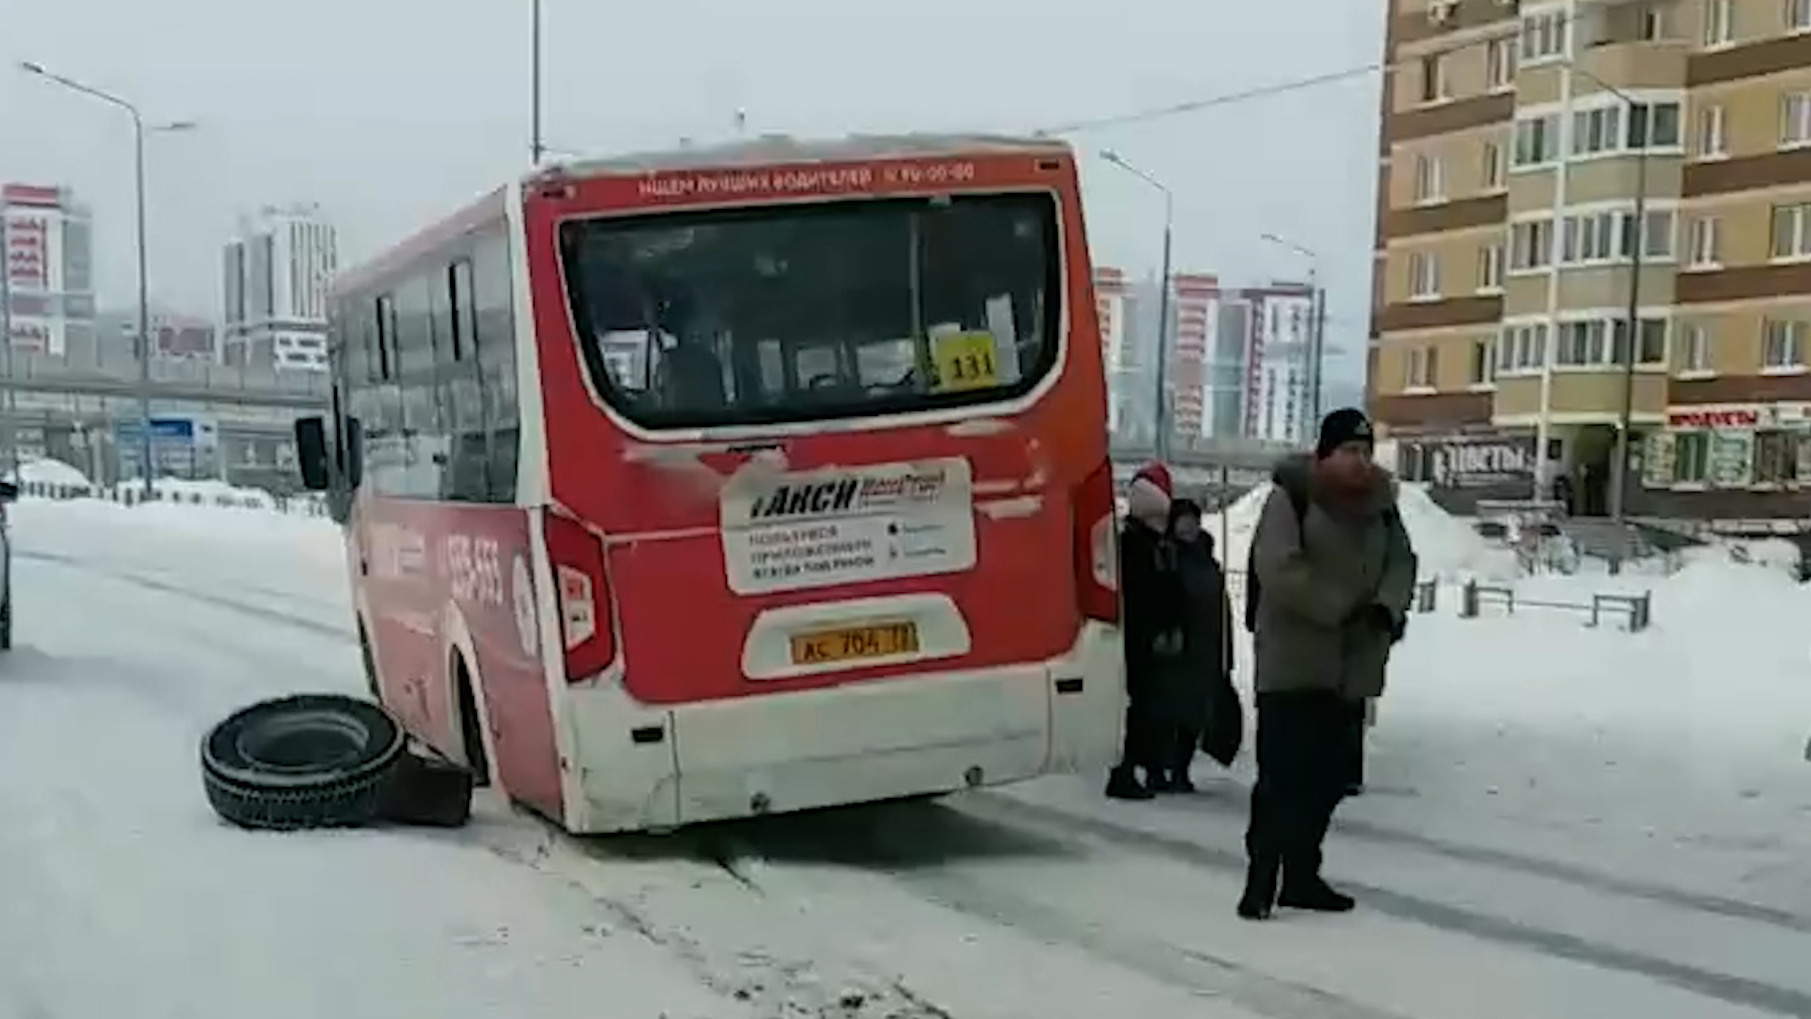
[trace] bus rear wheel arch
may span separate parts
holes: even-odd
[[[465,763],[472,773],[474,785],[487,788],[491,783],[491,766],[484,731],[484,720],[479,710],[476,686],[463,652],[456,650],[451,655],[449,667],[459,728],[458,736]]]

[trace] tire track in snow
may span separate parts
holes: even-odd
[[[138,586],[144,589],[185,598],[268,622],[277,623],[335,639],[351,640],[356,635],[350,625],[330,624],[298,612],[291,608],[279,608],[247,601],[243,598],[219,594],[138,572],[113,568],[80,557],[20,548],[13,553],[16,557],[25,560],[54,564]],[[274,595],[299,603],[307,603],[301,597],[256,586],[239,584],[234,586],[269,597]]]
[[[758,894],[772,894],[763,882],[763,869],[789,871],[827,862],[870,874],[929,904],[1051,944],[1063,945],[1204,1001],[1219,1001],[1268,1019],[1410,1019],[1318,987],[1273,976],[1231,958],[1086,921],[1013,892],[940,867],[942,863],[1038,852],[1035,844],[1048,841],[1043,832],[1029,833],[1025,827],[937,803],[884,803],[683,829],[708,857]],[[910,846],[897,836],[907,829],[912,835]],[[809,869],[798,871],[809,882]]]
[[[1572,863],[1506,850],[1457,842],[1368,820],[1337,818],[1333,831],[1375,844],[1414,849],[1461,862],[1551,879],[1584,888],[1701,913],[1756,923],[1798,933],[1811,934],[1811,916],[1727,896],[1695,892],[1655,882],[1626,878]],[[1239,816],[1242,822],[1245,804],[1209,797],[1159,801],[1153,805],[1159,811],[1183,816],[1200,813]],[[1031,803],[1009,795],[997,798],[1042,809],[1055,809],[1067,816],[1070,812]]]
[[[1811,1017],[1811,993],[1756,980],[1726,974],[1503,917],[1427,899],[1379,886],[1348,880],[1344,884],[1362,897],[1366,907],[1390,916],[1606,970],[1644,976],[1710,999],[1793,1017]],[[1092,817],[990,793],[980,793],[960,808],[1008,824],[1015,818],[1034,827],[1077,830],[1129,849],[1154,851],[1188,863],[1237,874],[1244,873],[1244,855],[1170,835],[1133,828]]]
[[[759,945],[717,946],[707,932],[656,918],[654,909],[598,885],[603,873],[593,867],[653,856],[693,872],[683,883],[694,892],[713,878],[729,882],[723,890],[748,896],[750,908],[766,908],[765,891],[734,868],[734,861],[720,858],[708,835],[686,829],[666,836],[618,836],[605,839],[573,838],[547,820],[517,808],[510,817],[531,823],[492,826],[474,844],[497,856],[564,883],[596,905],[613,923],[678,957],[702,985],[730,1000],[754,1005],[764,1016],[804,1019],[956,1019],[894,978],[873,974],[851,963],[851,972],[827,972],[812,954],[773,948],[767,938]]]

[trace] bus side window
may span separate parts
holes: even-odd
[[[515,344],[515,315],[523,312],[513,307],[509,241],[501,229],[482,235],[474,251],[472,263],[474,308],[471,353],[478,370],[483,406],[482,428],[488,442],[488,502],[507,504],[515,502],[520,420]]]
[[[472,356],[476,339],[471,260],[459,259],[446,268],[445,281],[449,342],[440,347],[443,402],[449,414],[442,421],[449,447],[447,469],[443,476],[443,497],[451,501],[480,502],[489,501],[489,445],[484,429],[484,391],[476,359]]]
[[[387,292],[374,300],[374,335],[379,375],[370,388],[369,405],[364,416],[368,455],[366,463],[373,492],[382,495],[405,495],[407,487],[404,449],[407,439],[404,426],[403,397],[398,378],[401,368],[398,345],[398,317],[393,296]]]

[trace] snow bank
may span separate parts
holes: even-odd
[[[80,470],[62,461],[50,458],[31,458],[23,461],[17,470],[11,474],[11,480],[21,484],[39,484],[80,488],[91,487],[90,479]]]
[[[1622,632],[1617,618],[1590,629],[1583,613],[1529,606],[1506,618],[1496,609],[1482,620],[1460,620],[1445,614],[1415,618],[1392,671],[1390,708],[1444,718],[1508,724],[1520,722],[1595,739],[1614,732],[1639,734],[1642,744],[1715,760],[1763,760],[1803,767],[1800,759],[1811,724],[1811,639],[1805,635],[1805,620],[1811,617],[1811,586],[1798,584],[1780,570],[1726,561],[1701,560],[1668,577],[1640,579],[1653,595],[1653,628],[1639,635]],[[1612,589],[1603,576],[1544,577],[1516,585],[1521,595],[1589,605],[1592,594]]]

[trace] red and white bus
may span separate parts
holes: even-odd
[[[501,189],[337,283],[332,317],[333,413],[297,424],[305,480],[332,493],[347,534],[358,622],[374,691],[416,737],[575,833],[655,829],[723,818],[939,793],[1101,765],[1116,753],[1123,690],[1104,376],[1075,162],[1059,141],[913,136],[812,143],[777,138],[552,167]]]

